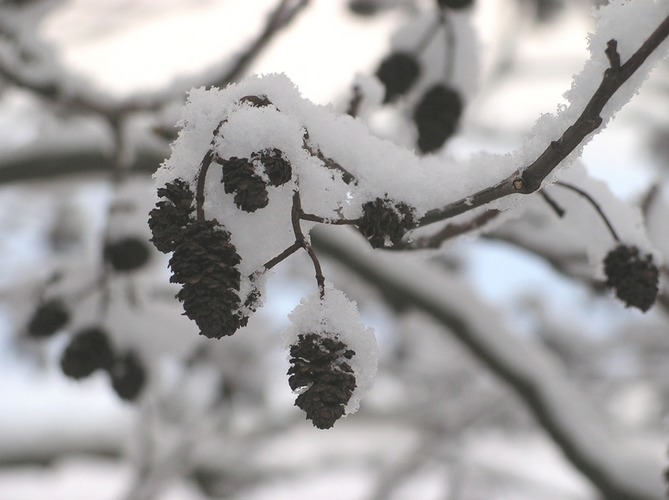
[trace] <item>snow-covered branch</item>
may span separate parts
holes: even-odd
[[[657,500],[663,498],[663,490],[659,474],[661,458],[638,452],[621,433],[613,429],[606,416],[596,409],[578,387],[572,383],[557,361],[536,344],[522,340],[505,328],[504,322],[463,282],[455,276],[393,254],[374,253],[365,245],[364,240],[349,233],[319,230],[313,234],[314,243],[319,251],[347,267],[383,292],[391,294],[404,304],[421,310],[438,320],[448,332],[456,337],[492,371],[512,387],[528,406],[540,424],[551,436],[574,465],[596,485],[606,498],[623,498],[631,500]]]
[[[583,141],[603,124],[602,111],[614,94],[627,82],[649,57],[669,37],[669,16],[667,16],[627,61],[622,65],[616,39],[609,40],[604,51],[610,63],[610,67],[604,71],[601,82],[578,118],[567,128],[559,139],[550,143],[537,159],[530,164],[520,168],[494,186],[488,187],[442,208],[429,211],[415,223],[416,227],[422,226],[450,218],[513,194],[530,194],[540,189],[545,179],[577,148],[582,145]]]

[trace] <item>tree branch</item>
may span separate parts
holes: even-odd
[[[34,78],[22,71],[0,51],[0,76],[17,86],[30,91],[50,101],[56,101],[62,98],[67,102],[68,110],[103,115],[114,119],[131,112],[158,110],[173,99],[182,99],[186,90],[194,85],[224,86],[238,78],[269,43],[278,32],[289,24],[308,4],[310,0],[281,0],[270,14],[263,29],[244,51],[237,56],[235,62],[229,67],[223,65],[222,70],[213,73],[204,81],[200,78],[183,79],[165,91],[139,97],[131,97],[123,101],[101,98],[92,92],[88,93],[81,91],[74,93],[68,87],[66,80],[54,74],[48,79]],[[0,25],[0,35],[4,31]]]
[[[618,53],[616,40],[609,40],[605,52],[610,62],[610,67],[604,73],[600,84],[578,118],[562,135],[558,140],[552,141],[540,156],[529,165],[518,169],[512,174],[495,185],[481,190],[474,194],[440,208],[429,211],[413,227],[419,227],[444,220],[513,194],[530,194],[540,189],[543,181],[569,154],[577,148],[586,137],[597,129],[602,124],[601,112],[618,89],[630,78],[669,35],[669,17],[667,17],[632,56],[624,64],[620,65],[620,57]]]
[[[650,457],[636,452],[628,443],[626,436],[614,432],[605,415],[599,412],[575,384],[571,382],[557,361],[537,344],[524,341],[505,329],[504,322],[463,283],[454,276],[430,266],[403,260],[399,264],[389,253],[373,252],[362,239],[340,229],[336,238],[327,230],[312,231],[312,240],[321,254],[325,254],[354,271],[359,276],[385,293],[390,292],[407,305],[423,311],[437,320],[491,370],[512,387],[527,405],[541,425],[555,441],[570,461],[601,491],[605,498],[617,498],[629,500],[658,500],[663,498],[663,487],[660,479],[662,464]]]

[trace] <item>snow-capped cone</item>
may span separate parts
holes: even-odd
[[[375,198],[375,200],[364,203],[362,207],[363,213],[357,226],[359,230],[367,239],[373,248],[391,247],[399,242],[413,222],[412,211],[410,207],[403,203],[396,203],[388,199]]]
[[[284,340],[289,349],[290,370],[289,386],[298,394],[295,404],[303,410],[316,427],[324,429],[332,427],[338,419],[357,410],[362,396],[371,386],[377,365],[377,347],[373,331],[361,322],[356,305],[347,299],[341,291],[327,287],[323,299],[317,294],[303,300],[290,315],[291,325],[283,333]]]
[[[348,362],[356,353],[340,340],[334,340],[338,336],[331,331],[324,334],[314,333],[299,334],[297,343],[290,347],[289,384],[292,390],[300,392],[294,404],[302,409],[317,428],[326,429],[332,427],[336,421],[344,415],[346,405],[356,387],[355,377],[352,369]]]

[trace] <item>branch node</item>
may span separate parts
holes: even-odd
[[[605,53],[609,61],[610,65],[610,69],[616,71],[620,69],[621,65],[620,55],[617,50],[617,40],[612,39],[607,42],[607,48],[605,49]]]
[[[524,190],[525,186],[525,182],[521,177],[517,177],[519,178],[514,179],[512,183],[515,190],[520,192]]]

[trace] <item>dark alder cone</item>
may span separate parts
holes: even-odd
[[[110,374],[112,387],[120,398],[127,401],[134,401],[140,394],[144,386],[146,379],[146,372],[139,357],[133,351],[129,351],[116,357],[109,371]]]
[[[237,293],[240,288],[240,273],[236,266],[240,263],[241,259],[230,239],[229,233],[212,221],[197,221],[189,225],[184,232],[183,242],[176,248],[169,264],[173,273],[170,281],[184,285],[176,297],[183,302],[185,314],[197,324],[202,334],[210,338],[232,335],[239,327],[244,326],[246,318],[238,312],[241,301]]]
[[[443,8],[443,7],[447,7],[453,9],[459,9],[468,7],[473,4],[473,0],[437,0],[439,6]]]
[[[66,306],[61,300],[55,299],[51,299],[44,302],[38,306],[28,324],[27,332],[29,336],[37,338],[45,338],[51,336],[64,327],[70,319],[70,314]]]
[[[63,353],[60,362],[63,373],[69,377],[79,379],[89,376],[95,371],[99,369],[103,369],[107,370],[112,366],[113,358],[113,354],[111,346],[109,342],[107,333],[102,329],[98,327],[90,327],[75,334],[66,348]]]
[[[147,242],[139,238],[133,237],[126,237],[116,241],[108,242],[105,246],[103,252],[104,260],[108,262],[115,271],[123,272],[134,271],[144,266],[148,261],[150,256]]]
[[[342,342],[329,337],[325,337],[315,333],[299,334],[297,343],[291,346],[290,353],[289,384],[292,390],[306,389],[297,396],[295,404],[306,413],[306,418],[312,421],[317,428],[324,429],[331,428],[337,420],[344,415],[345,407],[357,385],[352,369],[346,361],[351,359],[355,353]]]
[[[427,153],[439,149],[456,130],[458,122],[463,110],[463,103],[461,97],[456,91],[441,84],[432,87],[423,95],[414,112],[414,118],[418,131],[418,147],[422,152]]]
[[[150,240],[159,251],[166,253],[173,251],[183,238],[183,229],[192,221],[191,216],[194,211],[194,194],[187,183],[181,179],[176,179],[157,190],[158,196],[166,199],[156,203],[156,208],[150,211],[148,223],[153,236]]]
[[[265,183],[261,177],[255,173],[253,164],[249,159],[245,158],[232,157],[223,161],[222,167],[223,173],[222,182],[224,185],[224,191],[229,194],[235,193],[234,201],[237,207],[247,212],[254,212],[258,209],[263,208],[268,204],[268,195]]]
[[[272,150],[265,150],[258,153],[254,153],[253,159],[259,159],[262,164],[272,186],[278,187],[288,182],[292,176],[292,167],[289,161],[284,158],[281,150],[277,148],[273,148]]]
[[[386,103],[391,102],[408,91],[418,78],[420,71],[420,67],[416,58],[412,54],[403,52],[395,52],[383,59],[376,73],[377,77],[384,86],[386,91],[384,101]]]
[[[376,198],[374,201],[367,202],[362,206],[363,214],[357,226],[359,230],[367,239],[373,248],[379,248],[392,246],[398,243],[406,232],[413,221],[410,207],[403,203],[395,204],[387,199]]]
[[[645,312],[652,306],[656,299],[658,291],[658,282],[659,274],[657,266],[653,263],[651,255],[641,256],[637,247],[620,245],[613,250],[609,252],[604,260],[604,271],[607,278],[607,285],[615,290],[615,295],[628,306],[635,307]]]

